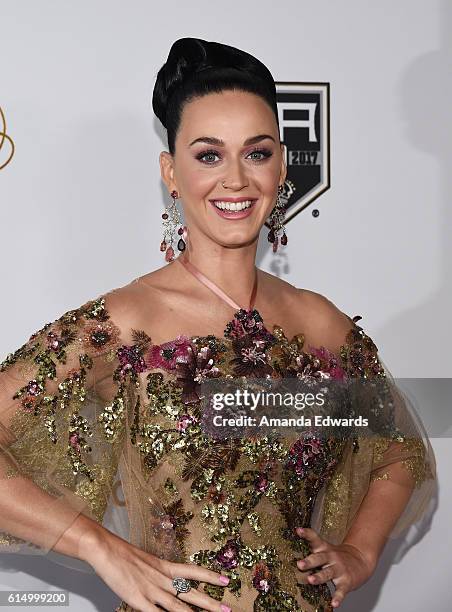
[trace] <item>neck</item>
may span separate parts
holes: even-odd
[[[182,260],[188,261],[239,304],[248,307],[250,296],[254,285],[256,274],[255,257],[256,245],[254,244],[248,247],[233,249],[222,248],[217,245],[208,251],[188,245],[185,251],[179,256]]]

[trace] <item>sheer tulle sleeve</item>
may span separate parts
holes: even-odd
[[[16,351],[7,355],[0,367],[0,553],[46,554],[51,551],[61,536],[81,512],[98,522],[103,522],[109,499],[115,494],[113,488],[124,437],[124,428],[120,422],[117,397],[118,387],[114,380],[114,372],[117,365],[117,350],[120,345],[120,330],[110,316],[105,304],[105,297],[101,296],[67,312],[35,333]]]
[[[147,377],[145,356],[152,339],[132,324],[138,320],[136,295],[133,284],[127,288],[114,289],[64,314],[32,335],[25,344],[7,356],[0,365],[0,553],[46,554],[58,563],[87,572],[93,572],[90,565],[56,552],[54,546],[81,512],[118,536],[147,552],[171,560],[178,560],[181,553],[171,524],[145,468],[148,447],[152,444],[152,426],[147,404],[152,399],[150,383]]]
[[[321,535],[333,543],[341,543],[348,531],[371,482],[377,479],[389,480],[401,487],[413,491],[406,506],[389,535],[390,539],[395,538],[426,515],[434,499],[436,488],[436,465],[434,453],[425,429],[411,401],[399,387],[382,359],[374,342],[356,322],[361,316],[351,318],[346,315],[352,325],[337,352],[339,363],[351,383],[350,390],[351,406],[354,413],[369,418],[370,428],[364,433],[356,430],[347,442],[341,460],[316,503],[313,526],[320,531]]]

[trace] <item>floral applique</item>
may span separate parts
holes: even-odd
[[[343,380],[345,377],[345,372],[338,363],[338,361],[334,354],[323,347],[319,349],[315,349],[314,347],[310,347],[310,352],[303,352],[294,356],[292,360],[285,370],[284,373],[286,377],[295,377],[307,383],[311,382],[316,383],[323,380]]]
[[[366,377],[385,376],[384,368],[379,359],[378,354],[378,349],[374,342],[364,331],[362,327],[355,323],[363,317],[357,315],[350,319],[354,324],[354,328],[350,329],[346,336],[344,345],[340,347],[340,355],[343,364],[348,376],[359,377]]]
[[[262,318],[259,312],[255,309],[252,310],[240,309],[234,314],[234,319],[227,323],[224,333],[224,337],[238,340],[246,336],[250,335],[264,341],[272,343],[275,341],[275,337],[266,329]]]
[[[201,384],[206,380],[212,378],[217,378],[221,376],[221,372],[215,363],[213,351],[208,346],[204,346],[199,349],[189,348],[184,356],[179,356],[176,360],[176,381],[182,388],[182,400],[184,404],[198,403],[200,399],[198,392]]]
[[[319,366],[324,373],[328,374],[331,379],[336,380],[344,380],[346,376],[346,373],[339,363],[339,359],[333,352],[322,346],[318,348],[317,347],[309,346],[309,352],[320,361]],[[317,367],[317,362],[314,363]]]
[[[102,354],[116,345],[119,339],[119,329],[112,323],[108,321],[103,321],[99,322],[93,321],[86,325],[82,339],[82,343],[86,350],[92,350],[96,354]],[[58,343],[56,339],[52,341]]]
[[[193,513],[191,511],[185,512],[182,499],[178,499],[163,507],[164,511],[166,515],[163,520],[163,528],[170,529],[174,532],[181,551],[184,553],[185,541],[189,532],[186,526],[193,517]]]
[[[181,334],[174,340],[157,345],[153,345],[149,350],[146,356],[146,361],[148,369],[155,368],[161,368],[165,370],[171,371],[175,370],[177,359],[180,358],[184,359],[187,357],[188,353],[193,351],[194,347],[190,339],[186,336]]]
[[[225,329],[224,335],[232,341],[232,346],[235,356],[230,362],[234,376],[253,376],[261,378],[272,375],[273,369],[270,363],[270,357],[268,350],[271,346],[277,342],[276,337],[267,330],[260,315],[257,310],[249,310],[241,309],[235,313],[233,320],[228,323]]]
[[[182,387],[182,400],[185,404],[198,403],[200,398],[197,392],[201,383],[207,379],[221,376],[221,371],[215,363],[217,352],[214,347],[207,345],[198,347],[196,342],[184,335],[179,335],[175,340],[159,345],[155,345],[150,348],[146,357],[147,368],[160,368],[176,374],[176,383]]]

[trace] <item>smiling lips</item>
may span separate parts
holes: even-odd
[[[211,200],[210,201],[218,215],[225,218],[240,219],[249,216],[257,199],[251,198],[223,198],[225,199]]]

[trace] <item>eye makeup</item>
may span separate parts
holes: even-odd
[[[255,163],[260,163],[264,161],[273,155],[272,151],[270,149],[263,147],[256,147],[247,153],[247,156],[258,153],[264,156],[260,159],[251,160]],[[195,157],[198,160],[207,165],[213,165],[218,162],[207,162],[202,159],[208,155],[215,155],[221,158],[221,154],[218,150],[212,149],[207,149],[196,154]]]

